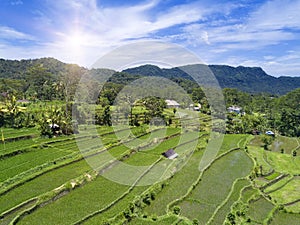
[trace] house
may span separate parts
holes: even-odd
[[[17,100],[17,102],[22,103],[30,103],[30,101],[26,99],[19,99],[21,100]]]
[[[266,135],[275,136],[275,133],[272,131],[266,131],[265,133]]]
[[[196,103],[194,104],[190,104],[190,107],[188,107],[192,110],[196,111],[200,111],[201,107],[201,104],[200,103]]]
[[[242,108],[237,106],[231,106],[227,108],[228,112],[231,113],[235,113],[240,114],[242,110]]]
[[[52,123],[50,124],[49,125],[49,126],[53,134],[58,134],[60,130],[60,126],[58,124]]]
[[[175,149],[169,149],[169,150],[161,154],[163,155],[167,158],[170,159],[174,159],[179,156],[178,155],[174,150]]]
[[[179,108],[180,106],[180,105],[177,101],[173,100],[167,100],[169,99],[165,100],[166,104],[167,104],[167,108]]]

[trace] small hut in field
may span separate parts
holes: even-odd
[[[173,150],[175,149],[169,149],[169,150],[161,154],[163,155],[167,158],[170,159],[174,159],[178,157],[178,154]]]

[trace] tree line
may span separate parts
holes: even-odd
[[[37,125],[44,128],[44,133],[49,133],[44,125],[48,123],[58,123],[61,127],[65,127],[64,133],[72,133],[70,128],[73,124],[71,113],[72,108],[82,114],[82,121],[75,121],[79,123],[83,122],[88,116],[84,114],[83,106],[79,104],[74,106],[74,98],[80,79],[89,71],[75,65],[65,64],[64,69],[54,74],[54,70],[50,70],[42,64],[36,64],[27,68],[24,72],[21,79],[4,78],[0,79],[1,102],[0,109],[0,126],[17,128]],[[300,89],[296,89],[283,96],[273,95],[265,93],[257,94],[251,94],[232,88],[225,88],[223,91],[226,107],[233,106],[238,106],[242,108],[242,113],[227,113],[226,124],[228,133],[252,133],[258,131],[273,130],[283,135],[290,136],[300,136],[300,109],[299,105],[300,93]],[[121,72],[115,72],[113,76],[104,85],[97,98],[96,104],[97,108],[94,120],[97,124],[104,125],[111,125],[111,110],[115,100],[122,89],[129,83],[140,78],[140,75],[134,75]],[[151,97],[141,99],[135,103],[137,107],[144,110],[130,110],[125,117],[128,117],[130,125],[137,126],[143,123],[149,123],[153,117],[161,117],[168,124],[172,124],[174,116],[167,116],[164,112],[166,106],[163,98]],[[201,103],[201,112],[205,114],[211,114],[210,106],[205,94],[199,85],[192,81],[187,79],[177,77],[170,79],[183,88],[194,103]]]

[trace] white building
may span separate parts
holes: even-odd
[[[177,101],[173,100],[167,100],[169,99],[165,100],[166,104],[167,104],[167,108],[179,108],[180,106],[180,105]]]
[[[240,114],[242,110],[242,108],[237,106],[231,106],[227,108],[228,112],[230,113],[234,112],[235,113]]]

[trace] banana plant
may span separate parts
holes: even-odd
[[[8,94],[6,98],[3,106],[1,107],[0,112],[3,114],[4,118],[8,118],[8,125],[12,127],[14,127],[16,126],[15,121],[17,117],[18,117],[26,111],[26,107],[19,106],[19,105],[15,96],[11,94]],[[4,125],[6,125],[5,122]]]

